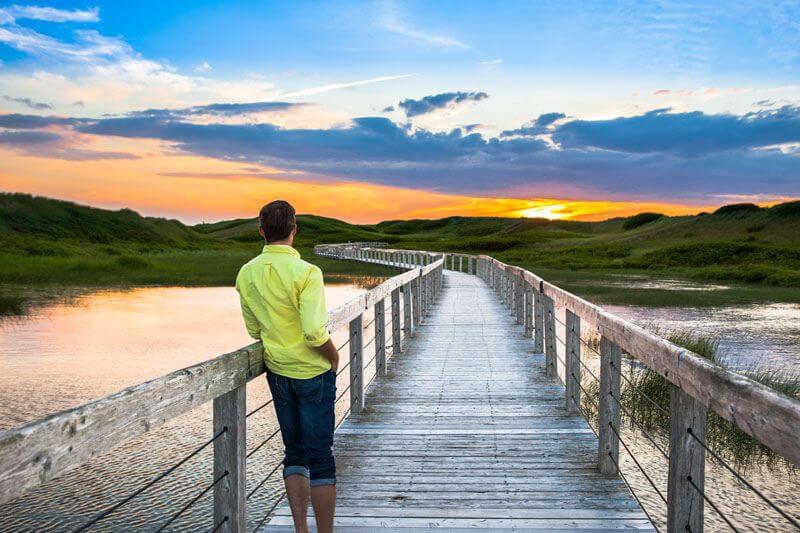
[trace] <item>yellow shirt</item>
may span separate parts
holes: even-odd
[[[236,279],[236,288],[239,293],[243,315],[248,333],[254,338],[263,341],[265,362],[269,371],[282,376],[299,379],[313,378],[331,369],[330,362],[312,348],[324,345],[330,336],[327,330],[328,319],[322,273],[318,267],[303,260],[295,249],[286,245],[266,245],[262,253],[243,266]]]

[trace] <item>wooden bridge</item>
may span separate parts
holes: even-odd
[[[382,528],[399,531],[431,528],[540,531],[563,530],[602,531],[655,528],[619,469],[621,434],[623,366],[635,361],[652,369],[671,382],[669,449],[663,452],[669,463],[668,489],[664,495],[667,531],[703,531],[706,505],[719,512],[704,491],[705,455],[721,460],[704,442],[706,411],[711,409],[795,464],[800,466],[800,403],[697,356],[548,283],[532,273],[488,257],[389,249],[373,243],[317,246],[318,255],[387,264],[405,271],[329,314],[330,332],[346,329],[346,364],[340,369],[339,400],[348,405],[336,435],[339,498],[336,523],[339,530],[365,531]],[[206,446],[213,445],[215,459],[207,488],[155,530],[165,529],[205,493],[213,493],[213,514],[203,526],[216,531],[291,531],[289,508],[279,497],[257,522],[246,524],[247,499],[279,470],[278,464],[264,480],[248,479],[245,437],[248,417],[270,402],[248,412],[245,402],[246,383],[265,371],[259,343],[0,434],[0,504],[205,402],[214,401],[214,423]],[[104,521],[145,490],[153,490],[174,468],[83,522],[77,530],[102,530]],[[596,350],[600,365],[593,371],[581,355]],[[586,390],[582,377],[597,376],[599,394]],[[795,518],[773,504],[789,525],[800,528]]]

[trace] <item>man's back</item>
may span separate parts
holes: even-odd
[[[265,360],[269,371],[282,376],[298,379],[308,379],[319,375],[331,369],[331,363],[313,348],[323,345],[329,338],[327,327],[327,313],[322,275],[319,268],[301,259],[299,254],[291,245],[265,245],[262,253],[241,268],[236,282],[248,331],[252,337],[262,340],[265,351]]]

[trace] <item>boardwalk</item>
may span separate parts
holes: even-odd
[[[564,414],[563,386],[545,374],[544,355],[533,353],[533,345],[487,285],[478,276],[446,271],[444,291],[402,353],[389,360],[389,377],[377,379],[369,390],[366,411],[349,417],[336,434],[339,499],[336,524],[339,531],[364,531],[382,526],[399,530],[436,527],[456,530],[464,528],[537,530],[568,529],[602,531],[653,528],[619,477],[602,477],[597,470],[597,439],[581,416]],[[264,531],[291,531],[291,518],[287,504],[280,507]]]

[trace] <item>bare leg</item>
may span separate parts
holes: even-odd
[[[296,474],[287,476],[284,481],[288,499],[293,518],[295,529],[297,533],[308,533],[307,520],[307,513],[310,489],[309,480],[306,476]]]
[[[336,485],[331,484],[329,485],[322,485],[311,488],[311,499],[314,511],[318,533],[332,533],[336,498]]]

